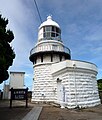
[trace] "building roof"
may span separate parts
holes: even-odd
[[[54,21],[53,21],[51,16],[48,16],[46,21],[45,21],[40,25],[39,29],[44,26],[49,26],[50,25],[55,26],[59,28],[61,27],[57,24],[59,23],[57,23]]]
[[[25,72],[19,72],[11,71],[10,74],[25,74]]]

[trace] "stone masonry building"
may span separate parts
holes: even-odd
[[[46,21],[45,21],[40,25],[38,33],[38,41],[34,48],[30,51],[30,60],[33,64],[34,70],[34,75],[32,93],[32,101],[35,102],[43,102],[41,101],[49,102],[53,102],[61,105],[62,109],[63,107],[74,108],[78,106],[81,107],[89,107],[94,106],[100,104],[100,102],[97,85],[96,77],[98,72],[97,73],[97,68],[95,64],[83,61],[73,60],[71,60],[71,56],[70,49],[65,46],[61,38],[61,29],[59,25],[54,21],[53,21],[51,16],[48,16]]]

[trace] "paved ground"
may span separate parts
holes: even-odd
[[[9,101],[3,101],[5,100],[1,101],[0,99],[0,120],[22,120],[20,119],[24,118],[25,115],[31,110],[33,106],[29,105],[29,107],[27,108],[25,108],[25,102],[14,101],[13,103],[13,107],[11,108],[9,108]]]
[[[42,110],[42,107],[38,106],[40,107],[35,106],[37,107],[33,107],[33,109],[21,120],[38,120],[38,118]]]
[[[75,109],[71,110],[65,109],[61,109],[56,107],[50,106],[44,106],[42,111],[38,120],[102,120],[102,105],[99,105],[99,106],[91,108],[77,110]]]
[[[100,105],[96,107],[84,109],[77,110],[75,109],[71,110],[67,109],[63,109],[46,104],[30,104],[29,102],[29,107],[27,108],[25,108],[25,102],[18,101],[14,101],[13,103],[13,107],[11,110],[9,107],[9,101],[0,101],[0,120],[38,120],[36,119],[35,118],[36,115],[38,119],[39,120],[102,120],[102,105]],[[40,114],[40,116],[38,115]],[[39,116],[39,119],[38,117]]]

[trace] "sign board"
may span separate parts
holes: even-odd
[[[28,105],[27,106],[28,101],[28,97],[27,96],[28,92],[28,88],[24,89],[15,89],[11,88],[10,90],[11,92],[10,105],[10,109],[12,106],[12,100],[26,100],[26,108]]]

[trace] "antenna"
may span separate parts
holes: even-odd
[[[33,0],[37,10],[40,21],[42,23],[41,15],[40,14],[38,6],[36,0]]]

